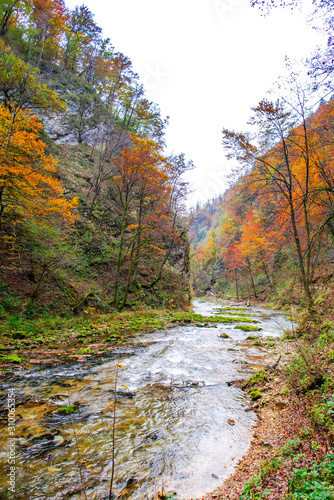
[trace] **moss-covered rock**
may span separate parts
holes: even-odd
[[[268,381],[267,373],[262,370],[255,372],[242,386],[243,389],[251,387],[256,385],[263,384]]]
[[[251,399],[254,401],[258,400],[262,398],[262,394],[259,390],[259,389],[254,387],[251,391],[250,394]]]
[[[239,329],[246,332],[253,331],[260,331],[261,329],[260,327],[249,325],[238,325],[233,328],[238,329]],[[238,320],[239,322],[239,319]]]
[[[225,339],[230,338],[229,335],[228,335],[224,332],[223,332],[218,336],[221,338]]]

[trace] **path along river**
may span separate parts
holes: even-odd
[[[245,411],[249,405],[246,396],[240,389],[226,385],[230,381],[246,377],[267,360],[268,352],[246,340],[249,333],[235,328],[237,323],[210,325],[204,327],[191,325],[162,330],[140,336],[140,340],[147,343],[146,347],[135,352],[97,365],[92,361],[26,372],[7,384],[23,397],[30,396],[30,401],[17,408],[16,439],[16,490],[13,498],[20,500],[80,498],[80,488],[77,451],[73,434],[74,426],[80,451],[81,466],[88,500],[108,498],[111,461],[115,364],[121,362],[117,394],[116,455],[114,491],[120,498],[141,499],[152,499],[160,490],[177,492],[177,498],[184,500],[198,497],[217,488],[232,471],[249,446],[256,417],[252,411]],[[258,322],[260,336],[279,336],[292,325],[283,314],[272,310],[251,307],[234,311],[220,311],[219,315],[245,314]],[[194,301],[194,312],[207,316],[214,315],[222,304],[214,301],[198,301]],[[2,447],[0,458],[5,464],[8,456],[8,429],[4,426],[0,431]],[[61,415],[54,409],[69,404],[68,394],[76,413]],[[6,490],[8,466],[2,467],[0,487],[4,496]],[[222,332],[228,333],[229,338],[220,338]],[[39,398],[39,405],[31,403],[34,398]]]

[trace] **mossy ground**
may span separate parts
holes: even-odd
[[[1,352],[0,357],[0,369],[6,371],[11,363],[22,363],[26,365],[47,361],[51,362],[62,361],[75,357],[94,356],[103,356],[118,347],[126,348],[140,345],[140,340],[134,340],[134,335],[141,332],[146,333],[156,329],[173,327],[179,325],[214,326],[221,323],[230,324],[235,322],[256,323],[253,319],[244,317],[226,316],[207,317],[202,315],[184,311],[147,309],[148,310],[128,311],[112,314],[98,314],[93,310],[81,316],[75,317],[48,316],[35,319],[30,319],[14,316],[4,319],[0,323]]]

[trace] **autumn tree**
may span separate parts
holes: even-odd
[[[23,133],[24,130],[30,130],[32,127],[32,122],[29,114],[32,110],[57,111],[64,109],[64,105],[60,102],[55,93],[51,91],[43,84],[39,84],[35,77],[36,72],[28,65],[24,63],[18,58],[0,41],[0,95],[2,99],[2,131],[1,150],[2,158],[1,162],[2,166],[2,173],[1,178],[3,182],[0,188],[0,216],[3,216],[4,210],[4,193],[5,187],[11,176],[15,179],[17,178],[15,171],[15,163],[11,157],[12,147],[18,139],[16,134],[18,130]],[[40,132],[40,127],[35,120],[34,125]]]
[[[64,105],[59,101],[55,93],[47,89],[45,85],[39,84],[31,67],[20,60],[8,49],[0,43],[0,94],[3,102],[0,106],[0,234],[3,242],[15,241],[19,230],[24,224],[28,232],[33,226],[35,235],[38,231],[48,221],[49,226],[60,227],[64,224],[70,224],[76,218],[74,209],[77,205],[77,198],[69,201],[64,198],[62,185],[56,177],[56,161],[45,153],[46,146],[41,139],[42,123],[36,116],[32,114],[32,110],[57,111],[64,109]]]
[[[15,25],[20,13],[29,5],[29,0],[2,0],[0,4],[0,36],[4,36],[13,25]]]
[[[152,141],[132,136],[132,144],[114,161],[116,169],[114,177],[114,187],[111,194],[113,203],[118,213],[119,234],[113,298],[113,302],[116,307],[121,309],[126,305],[128,294],[132,286],[138,285],[139,275],[143,279],[142,286],[150,286],[150,282],[155,281],[161,260],[164,261],[168,239],[174,235],[168,203],[170,194],[169,167],[167,161],[161,154],[161,147]],[[119,295],[120,287],[120,277],[122,272],[126,274],[126,283],[121,299]]]
[[[35,66],[39,69],[42,59],[59,63],[62,50],[62,39],[66,29],[68,18],[68,12],[63,0],[31,0],[32,3],[28,23],[31,27],[31,42],[35,56]]]
[[[240,272],[245,266],[244,258],[240,250],[238,243],[231,243],[226,249],[225,257],[227,272],[232,273],[232,278],[235,282],[235,286],[237,299],[239,299],[240,281]]]
[[[288,223],[292,234],[298,261],[300,277],[308,303],[312,302],[310,266],[312,251],[309,245],[310,237],[309,210],[307,199],[309,191],[309,165],[308,158],[301,158],[303,165],[303,187],[300,183],[301,179],[297,177],[294,168],[293,156],[296,152],[296,137],[291,132],[292,125],[291,114],[280,102],[272,103],[264,99],[254,110],[253,125],[257,125],[259,129],[259,146],[254,145],[248,135],[231,132],[225,129],[223,133],[223,143],[229,151],[229,157],[235,157],[245,165],[252,168],[251,182],[256,182],[257,190],[268,195],[269,191],[278,194],[280,202],[280,214],[282,218],[282,223]]]
[[[312,134],[311,160],[318,175],[318,179],[313,188],[313,195],[318,211],[320,210],[322,214],[320,223],[318,229],[318,234],[321,234],[324,230],[328,229],[333,237],[334,235],[334,171],[333,160],[334,151],[333,147],[334,143],[334,100],[327,103],[322,103],[312,119],[310,125]]]
[[[9,47],[5,47],[4,43],[0,39],[0,97],[4,106],[10,111],[13,120],[15,121],[21,112],[26,110],[47,112],[59,112],[65,110],[66,104],[60,100],[55,92],[48,89],[46,85],[38,82],[38,70],[24,62],[13,53]]]
[[[4,226],[17,221],[32,219],[36,221],[54,217],[71,221],[74,217],[72,209],[77,203],[68,202],[63,196],[63,190],[62,186],[55,176],[56,168],[56,161],[51,157],[45,154],[45,145],[40,139],[42,124],[36,116],[30,115],[24,110],[20,115],[20,119],[12,123],[12,116],[9,110],[1,105],[0,110],[0,153],[1,166],[0,185],[0,231],[4,231]],[[10,142],[8,140],[9,129],[11,134]]]

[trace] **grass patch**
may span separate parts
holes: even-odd
[[[179,313],[172,314],[171,321],[176,323],[177,321],[189,323],[195,322],[196,323],[200,322],[213,323],[222,323],[229,324],[237,322],[246,323],[258,323],[258,321],[251,318],[235,316],[232,317],[228,316],[216,316],[210,317],[204,316],[190,312],[183,312]]]
[[[217,316],[209,317],[191,312],[177,311],[171,311],[163,310],[148,310],[126,311],[119,313],[100,314],[94,313],[77,317],[70,317],[50,316],[28,319],[17,316],[13,316],[2,321],[0,325],[0,334],[3,339],[2,350],[8,349],[8,345],[15,348],[13,354],[21,356],[21,352],[27,349],[37,349],[38,351],[58,348],[67,351],[77,348],[77,354],[92,354],[92,351],[84,350],[92,343],[105,343],[110,342],[114,344],[127,342],[131,341],[132,336],[141,332],[147,332],[172,326],[174,324],[193,324],[208,327],[214,327],[218,324],[229,324],[238,323],[250,325],[259,322],[251,318],[236,316]],[[6,362],[14,362],[15,358],[8,358]]]
[[[238,329],[239,329],[246,332],[255,331],[260,331],[261,329],[260,327],[249,325],[238,325],[233,328]]]

